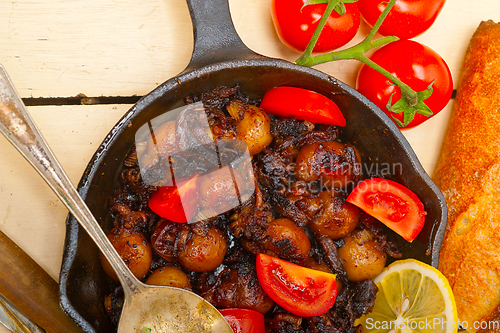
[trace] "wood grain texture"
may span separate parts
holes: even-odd
[[[0,62],[6,67],[22,97],[51,97],[72,96],[81,93],[91,96],[144,95],[164,81],[180,72],[188,63],[192,50],[192,28],[186,4],[183,0],[151,0],[146,4],[128,0],[108,0],[102,1],[64,0],[19,0],[0,2]],[[480,0],[474,7],[464,0],[448,0],[434,25],[426,32],[415,39],[434,49],[447,61],[455,79],[460,70],[462,60],[468,40],[481,20],[500,18],[498,0]],[[274,31],[269,10],[271,0],[230,0],[230,6],[236,29],[245,43],[253,50],[267,56],[282,58],[293,61],[298,58],[299,54],[289,50],[281,44]],[[317,66],[317,68],[330,74],[353,86],[359,63],[354,61],[340,61]],[[369,29],[364,24],[352,44],[360,40]]]
[[[65,230],[65,219],[68,213],[65,207],[39,175],[3,136],[0,139],[0,151],[2,155],[2,163],[0,163],[0,204],[0,229],[29,254],[57,281],[61,262]],[[46,140],[70,178],[76,186],[87,164],[90,160],[96,149],[109,131],[128,108],[123,105],[107,105],[105,106],[82,106],[32,107],[28,109]]]
[[[0,230],[0,266],[2,270],[0,274],[0,294],[6,298],[14,306],[48,333],[81,332],[81,330],[62,310],[59,304],[58,289],[58,283],[24,251]]]

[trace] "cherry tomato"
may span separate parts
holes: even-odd
[[[224,317],[234,332],[235,333],[265,333],[265,326],[264,315],[261,313],[253,310],[236,308],[230,308],[226,309],[219,309],[219,311]]]
[[[381,34],[385,36],[393,35],[403,39],[409,39],[419,35],[429,29],[436,19],[444,5],[445,0],[398,0],[391,9],[378,31]],[[358,0],[361,15],[366,22],[372,27],[387,6],[388,0]]]
[[[319,123],[343,126],[346,126],[346,121],[342,113],[336,104],[325,96],[310,90],[294,87],[284,86],[271,89],[264,94],[260,107],[269,114],[280,116],[292,116],[299,120],[307,120],[314,123]]]
[[[175,186],[167,186],[159,187],[157,191],[152,194],[148,204],[151,210],[158,215],[170,221],[184,223],[191,220],[193,218],[196,211],[198,198],[197,199],[198,185],[198,174],[197,174],[187,179],[176,181]]]
[[[307,46],[327,6],[326,4],[316,4],[304,6],[307,0],[272,0],[271,7],[272,18],[274,23],[275,28],[280,39],[286,46],[296,51],[303,52]],[[336,49],[346,44],[353,39],[359,29],[360,21],[360,15],[357,3],[345,3],[346,12],[343,16],[333,11],[327,21],[314,48],[313,52],[328,52]]]
[[[404,83],[411,87],[415,92],[424,91],[433,82],[432,87],[433,91],[431,96],[423,101],[431,110],[434,114],[429,117],[417,113],[414,118],[405,128],[410,128],[418,125],[434,116],[444,108],[450,100],[453,90],[453,83],[451,73],[445,61],[434,51],[428,47],[411,40],[399,40],[384,46],[373,53],[370,59],[384,68]],[[396,86],[384,76],[370,67],[363,65],[358,74],[356,85],[358,91],[377,105],[392,118],[403,121],[403,113],[393,113],[387,110],[386,106],[392,93],[392,106],[401,98],[400,88]]]
[[[336,276],[333,274],[307,268],[265,254],[259,253],[257,257],[256,269],[259,282],[266,294],[275,302],[286,310],[298,316],[308,317],[320,315],[326,312],[334,305],[337,293]]]
[[[356,188],[348,195],[347,201],[357,206],[370,215],[374,217],[408,241],[412,242],[424,226],[426,214],[422,203],[418,197],[410,190],[404,186],[396,182],[385,179],[377,178],[368,179],[358,184]]]

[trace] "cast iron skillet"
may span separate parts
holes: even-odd
[[[377,107],[349,86],[322,72],[281,60],[268,58],[254,53],[243,44],[236,32],[231,19],[227,0],[187,0],[194,28],[194,49],[191,61],[182,73],[166,82],[144,97],[124,115],[107,136],[91,160],[78,187],[87,204],[105,230],[109,230],[107,223],[108,200],[118,184],[117,179],[122,167],[122,162],[133,146],[136,132],[147,121],[169,110],[181,106],[186,96],[208,91],[221,85],[233,86],[239,84],[243,92],[251,97],[261,97],[265,91],[280,85],[290,85],[314,90],[330,98],[339,105],[347,121],[347,125],[342,131],[342,139],[355,145],[364,157],[364,168],[392,168],[393,179],[405,185],[415,192],[423,202],[427,213],[425,227],[414,243],[408,243],[400,237],[394,237],[400,244],[405,258],[416,258],[437,267],[439,252],[445,228],[447,213],[444,198],[425,172],[405,138],[389,118]],[[106,317],[103,301],[105,291],[104,274],[100,266],[97,248],[73,217],[69,216],[67,220],[67,229],[60,281],[60,299],[64,311],[87,332],[110,332],[115,331]]]

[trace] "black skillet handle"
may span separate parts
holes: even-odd
[[[259,58],[263,57],[250,50],[242,41],[238,35],[234,27],[230,12],[228,0],[186,0],[192,20],[194,37],[194,47],[191,60],[185,71],[192,70],[208,65],[231,60],[241,60]]]

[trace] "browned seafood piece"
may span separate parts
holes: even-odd
[[[329,236],[333,239],[339,239],[351,233],[358,225],[360,214],[359,208],[345,201],[343,197],[336,195],[331,191],[324,191],[319,194],[319,198],[324,203],[319,211],[308,225],[313,232]]]
[[[212,285],[206,285],[202,286],[203,291],[201,295],[212,304],[219,308],[242,308],[251,309],[265,314],[273,307],[274,303],[265,293],[258,282],[254,266],[247,263],[240,263],[239,267],[223,270],[217,277],[217,281]]]
[[[297,179],[305,181],[315,181],[320,180],[323,186],[330,188],[342,189],[351,184],[355,184],[360,180],[361,174],[361,159],[358,151],[351,145],[342,143],[335,141],[329,141],[325,142],[319,142],[303,146],[299,152],[296,161],[296,175]]]

